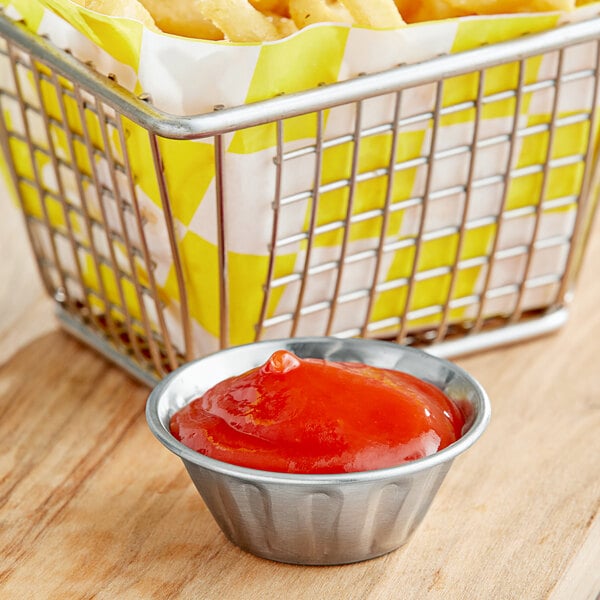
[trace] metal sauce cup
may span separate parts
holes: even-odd
[[[454,458],[469,448],[482,434],[490,418],[490,401],[480,384],[456,365],[413,348],[382,341],[320,337],[273,340],[230,348],[184,365],[165,378],[150,394],[146,409],[147,421],[152,432],[167,448],[181,458],[192,480],[218,524],[229,540],[241,548],[258,556],[282,562],[311,565],[329,565],[356,562],[386,554],[405,543],[424,517]],[[288,474],[251,469],[211,459],[188,448],[170,434],[169,421],[172,414],[222,380],[261,365],[278,349],[286,349],[303,358],[311,357],[337,361],[352,361],[406,372],[437,386],[459,405],[467,418],[462,437],[454,443],[433,455],[394,467],[362,472],[335,474]],[[365,402],[377,402],[377,398],[364,398]]]

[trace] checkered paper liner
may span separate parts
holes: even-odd
[[[521,281],[525,267],[531,278],[554,280],[564,271],[568,248],[563,244],[543,243],[523,254],[511,250],[529,245],[534,226],[539,240],[569,239],[574,229],[577,198],[581,190],[590,121],[576,116],[589,113],[594,95],[594,79],[568,77],[556,106],[552,87],[535,84],[556,78],[558,69],[567,74],[596,69],[595,47],[582,45],[569,50],[559,64],[556,52],[530,58],[521,73],[516,62],[486,72],[484,95],[492,100],[482,110],[477,138],[491,142],[479,149],[476,165],[469,165],[469,153],[459,151],[472,143],[479,77],[476,72],[447,80],[442,91],[434,84],[407,89],[400,100],[403,124],[398,133],[389,217],[385,232],[386,251],[376,266],[383,208],[389,183],[390,127],[397,109],[395,94],[372,97],[358,105],[351,103],[286,120],[279,132],[275,122],[222,135],[224,154],[223,190],[227,205],[228,327],[230,345],[253,341],[264,301],[264,286],[272,260],[272,283],[261,337],[290,336],[290,314],[296,314],[293,335],[357,334],[367,315],[374,326],[367,334],[392,337],[398,330],[398,313],[411,313],[410,329],[436,326],[442,315],[426,308],[445,304],[450,288],[449,268],[459,261],[466,266],[456,274],[451,291],[454,303],[449,316],[454,323],[476,318],[476,307],[459,301],[481,293],[484,287],[499,289]],[[284,40],[259,44],[236,44],[186,39],[150,31],[135,21],[98,15],[67,0],[0,0],[7,15],[116,80],[135,95],[147,94],[155,107],[174,115],[191,115],[258,101],[481,46],[501,42],[599,14],[599,4],[586,5],[572,13],[473,17],[413,25],[398,30],[374,31],[335,25],[314,25]],[[88,181],[95,177],[106,190],[118,186],[128,205],[138,202],[154,269],[149,275],[140,261],[133,264],[138,279],[154,278],[170,335],[178,349],[184,346],[178,288],[153,162],[147,147],[147,131],[125,119],[123,139],[112,130],[107,138],[91,122],[87,124],[93,145],[102,148],[108,143],[114,156],[121,157],[126,143],[135,178],[135,195],[117,181],[102,156],[94,165],[57,132],[44,136],[43,127],[29,126],[40,148],[53,144],[62,161],[75,167],[59,178],[43,154],[35,165],[17,141],[9,148],[23,179],[33,179],[37,170],[51,194],[63,193],[74,208],[86,202],[92,217],[118,232],[122,219],[114,206],[101,207]],[[159,140],[159,144],[188,297],[194,356],[219,349],[221,312],[217,282],[219,274],[214,140]],[[139,320],[144,308],[155,323],[159,312],[151,301],[145,307],[109,265],[97,265],[85,250],[76,257],[59,243],[56,252],[85,282],[84,290],[102,290],[109,298],[115,318],[126,313]],[[90,232],[75,210],[68,222],[58,205],[42,204],[38,192],[22,187],[27,215],[40,217],[45,209],[53,226],[85,241]],[[547,307],[556,295],[556,284],[531,288],[524,296],[522,310]],[[504,92],[515,89],[520,77],[529,88],[520,101],[516,128],[523,132],[509,157],[509,143],[492,143],[515,132],[515,97]],[[462,218],[465,181],[472,166],[472,183],[467,229],[458,257],[456,229]],[[122,272],[133,269],[122,244],[94,239],[101,255],[114,254]],[[485,317],[511,312],[515,296],[501,294],[486,301]],[[278,244],[272,249],[273,198],[277,185],[282,198]],[[42,85],[43,109],[58,120],[62,113],[54,91]],[[5,121],[16,131],[25,127],[21,113],[8,101],[3,102]],[[82,131],[86,120],[67,100],[63,109],[74,132]],[[278,182],[273,163],[278,134],[283,137],[284,175]],[[415,236],[423,238],[415,285],[409,297],[406,281],[414,275]],[[315,137],[320,130],[323,141],[318,187],[315,182]],[[431,119],[419,117],[449,107],[459,107],[445,113],[435,134]],[[493,249],[502,255],[491,272],[476,258],[489,255]],[[547,125],[552,118],[564,121],[550,147]],[[363,291],[371,285],[375,267],[380,275],[374,300]],[[34,98],[34,82],[23,78],[19,92]],[[334,268],[345,237],[344,277]],[[498,232],[497,214],[503,210],[511,214],[510,223]],[[85,299],[96,312],[107,310],[93,293]],[[309,260],[312,274],[308,284],[298,277]],[[138,247],[142,240],[131,222],[131,244]],[[333,316],[327,298],[343,299]],[[532,208],[543,201],[545,208],[538,222]],[[546,180],[539,166],[550,161],[553,166]],[[425,218],[417,197],[430,199]],[[499,173],[513,169],[508,188]],[[305,234],[310,223],[316,234],[309,245]],[[359,122],[360,150],[354,143]],[[0,60],[0,75],[10,67]],[[422,158],[435,153],[433,164]],[[304,310],[297,311],[300,294]]]

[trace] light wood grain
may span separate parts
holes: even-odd
[[[52,303],[48,301],[31,252],[20,214],[5,196],[2,196],[2,188],[0,188],[0,338],[0,364],[6,360],[17,348],[21,347],[39,335],[56,328],[57,324],[52,318]]]
[[[277,564],[248,555],[227,542],[190,483],[180,462],[163,448],[148,431],[143,413],[148,390],[58,329],[37,278],[18,213],[4,204],[0,224],[0,361],[0,598],[134,598],[264,599],[268,598],[419,599],[594,599],[600,590],[600,284],[597,261],[600,251],[600,223],[596,223],[568,323],[560,332],[537,340],[456,360],[484,384],[493,402],[493,419],[487,432],[473,449],[457,459],[421,528],[405,547],[384,557],[356,565],[321,568]]]

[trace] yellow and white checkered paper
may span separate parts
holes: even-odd
[[[24,20],[28,28],[107,74],[114,74],[119,83],[136,94],[148,93],[156,107],[178,116],[210,112],[217,106],[235,106],[391,68],[510,39],[599,14],[598,2],[571,13],[474,17],[411,25],[397,30],[375,31],[336,25],[314,25],[283,40],[259,44],[237,44],[186,39],[149,30],[134,20],[102,16],[66,0],[0,0],[8,17]],[[381,286],[372,308],[371,321],[392,324],[376,332],[394,334],[393,320],[400,312],[444,304],[451,284],[447,266],[490,253],[503,192],[503,181],[473,189],[468,219],[481,225],[467,230],[460,258],[456,256],[458,235],[426,235],[459,226],[469,154],[443,151],[472,143],[475,108],[470,107],[442,117],[436,150],[440,156],[431,173],[430,191],[458,189],[429,204],[419,271],[440,270],[440,275],[417,281],[408,307],[406,285],[384,285],[410,276],[415,245],[401,242],[414,237],[419,229],[420,207],[416,204],[391,213],[385,241],[398,249],[384,253],[379,273]],[[252,342],[262,305],[270,254],[276,169],[272,168],[276,136],[274,123],[224,135],[226,220],[230,344]],[[218,348],[220,320],[214,150],[212,141],[159,140],[189,301],[195,355],[203,355]],[[166,304],[167,326],[180,348],[182,339],[177,282],[161,211],[161,201],[145,131],[131,122],[125,122],[127,145],[136,177],[136,195],[141,206],[161,300]],[[322,151],[321,194],[315,222],[322,232],[314,238],[310,264],[321,265],[338,260],[343,230],[326,225],[344,221],[350,188],[335,183],[347,181],[352,169],[353,143],[332,143]],[[348,298],[371,285],[377,246],[388,179],[385,175],[361,179],[355,190],[353,214],[374,216],[356,220],[349,232],[348,255],[371,257],[347,263],[338,294]],[[289,282],[272,290],[266,315],[275,324],[263,333],[269,337],[289,336],[290,320],[275,318],[294,312],[301,284],[293,275],[303,270],[307,240],[293,235],[306,230],[312,206],[308,199],[283,208],[280,236],[292,240],[276,253],[273,276]],[[422,196],[429,167],[418,160],[431,152],[432,121],[418,121],[400,130],[396,161],[409,164],[394,175],[392,204]],[[509,183],[507,210],[527,208],[540,197],[543,174],[527,167],[544,163],[548,146],[548,128],[540,127],[540,132],[518,139],[514,168],[522,174]],[[358,174],[386,171],[393,134],[386,127],[362,139],[357,163]],[[576,197],[582,187],[583,157],[551,170],[544,199]],[[509,95],[483,107],[480,140],[511,133],[516,100]],[[283,197],[306,194],[314,187],[314,153],[306,152],[284,166]],[[557,130],[551,160],[585,155],[590,121],[574,119],[573,124]],[[554,91],[543,87],[523,95],[518,128],[549,124]],[[568,237],[574,228],[575,200],[544,211],[540,224],[539,238]],[[315,144],[316,116],[312,114],[287,120],[284,127],[285,153]],[[561,95],[558,118],[590,111],[592,80],[573,80]],[[361,129],[374,131],[393,121],[394,99],[390,94],[363,102]],[[567,249],[562,245],[532,250],[531,277],[563,273]],[[356,299],[338,306],[331,332],[356,330],[365,319],[369,296],[357,293]],[[356,106],[346,105],[324,112],[323,139],[339,139],[353,131]],[[477,98],[478,74],[452,78],[444,87],[442,106],[453,106]],[[492,144],[479,150],[473,179],[481,181],[498,173],[498,164],[507,164],[508,145]],[[502,229],[498,250],[529,243],[536,215],[528,211]],[[92,290],[103,286],[115,305],[123,304],[110,268],[95,269],[88,255],[83,262],[83,278]],[[490,287],[507,286],[522,279],[526,254],[508,255],[493,271]],[[409,89],[402,97],[403,117],[435,109],[435,85]],[[458,272],[453,299],[480,293],[486,269],[478,261]],[[333,293],[336,269],[322,269],[304,290],[304,306],[315,305]],[[487,71],[485,95],[516,88],[518,68],[511,64]],[[555,77],[557,56],[553,54],[526,61],[525,82]],[[330,312],[314,310],[301,315],[296,335],[323,334]],[[584,45],[566,54],[564,70],[595,68],[595,54]],[[526,292],[523,309],[545,307],[551,300],[553,289],[543,287]],[[34,177],[26,148],[14,142],[10,151],[25,176]],[[486,303],[486,317],[509,312],[515,298],[501,296]],[[57,181],[46,158],[38,166],[49,190],[57,191]],[[31,189],[21,189],[29,213],[40,215],[40,200]],[[125,310],[137,318],[141,310],[134,293],[125,286]],[[436,325],[441,314],[430,314],[410,322],[412,328]],[[453,308],[449,316],[454,322],[474,317],[473,308]],[[67,179],[62,185],[71,202],[78,203],[77,182]],[[63,212],[49,203],[50,219],[56,227],[65,227]],[[96,168],[102,185],[112,186],[106,166],[100,160]],[[77,159],[79,169],[89,176],[93,169],[83,151]],[[19,112],[5,104],[5,120],[18,126]],[[69,159],[67,143],[57,132],[53,144]],[[45,110],[61,117],[49,90]],[[101,135],[89,124],[94,143],[102,147]],[[122,154],[117,136],[111,139],[114,155]],[[82,128],[74,109],[69,117],[74,128]],[[80,222],[73,220],[75,235],[86,235]],[[107,217],[117,224],[117,214]],[[90,206],[98,201],[90,194]]]

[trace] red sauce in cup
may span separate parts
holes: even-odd
[[[433,454],[460,438],[465,419],[456,405],[438,388],[406,373],[355,363],[330,362],[322,359],[301,359],[282,349],[274,353],[264,365],[221,382],[172,416],[170,424],[171,433],[184,444],[197,452],[228,463],[268,471],[296,473],[338,473],[364,471],[394,466]]]

